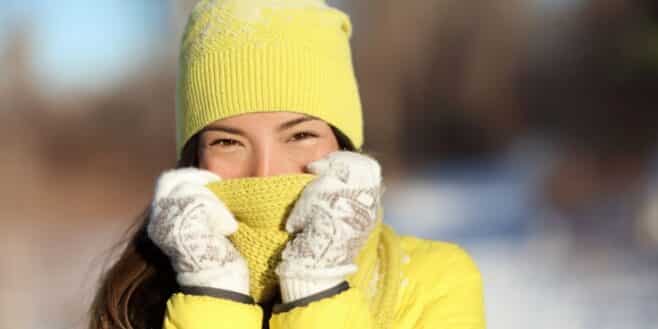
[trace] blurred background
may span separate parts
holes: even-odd
[[[386,221],[401,233],[458,243],[471,253],[483,273],[488,328],[658,328],[658,7],[656,0],[460,0],[366,1],[328,1],[349,13],[354,23],[353,52],[366,118],[367,151],[382,161],[387,182]],[[178,43],[185,20],[195,0],[92,1],[0,0],[0,209],[0,328],[85,328],[85,313],[102,270],[111,262],[111,248],[150,200],[155,177],[175,163],[174,122],[174,94]]]

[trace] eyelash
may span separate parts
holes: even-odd
[[[302,131],[294,134],[289,140],[289,142],[301,141],[310,138],[316,138],[319,136],[314,133],[306,131]],[[224,138],[220,139],[213,140],[210,144],[210,146],[218,145],[226,147],[230,146],[239,145],[240,142],[233,139]]]
[[[232,146],[237,145],[240,143],[238,141],[231,139],[227,139],[223,138],[225,139],[219,139],[215,140],[210,143],[211,146],[217,145],[224,146]]]
[[[290,139],[290,141],[297,141],[306,139],[311,138],[316,138],[319,136],[318,135],[311,132],[306,131],[302,131],[302,132],[295,133]]]

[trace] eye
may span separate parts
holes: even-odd
[[[304,140],[311,138],[317,138],[318,136],[317,134],[310,132],[306,131],[302,131],[302,132],[295,133],[289,140],[291,142],[299,141]]]
[[[236,140],[232,139],[222,138],[223,139],[219,139],[213,140],[210,144],[210,146],[214,146],[216,145],[226,147],[239,145],[241,143]]]

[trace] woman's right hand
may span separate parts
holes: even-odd
[[[247,263],[227,237],[237,231],[238,225],[234,217],[223,203],[205,185],[212,182],[221,181],[220,177],[209,171],[190,167],[166,171],[158,178],[147,231],[149,237],[170,259],[173,267],[177,273],[177,282],[184,287],[192,287],[215,288],[249,295],[249,275]]]

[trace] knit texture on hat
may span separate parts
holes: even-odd
[[[179,157],[184,145],[191,137],[213,121],[246,113],[287,111],[304,114],[322,119],[346,135],[357,149],[362,146],[363,140],[361,104],[352,65],[350,46],[351,24],[347,14],[326,5],[323,0],[203,0],[196,5],[190,17],[182,40],[177,87],[177,149]]]

